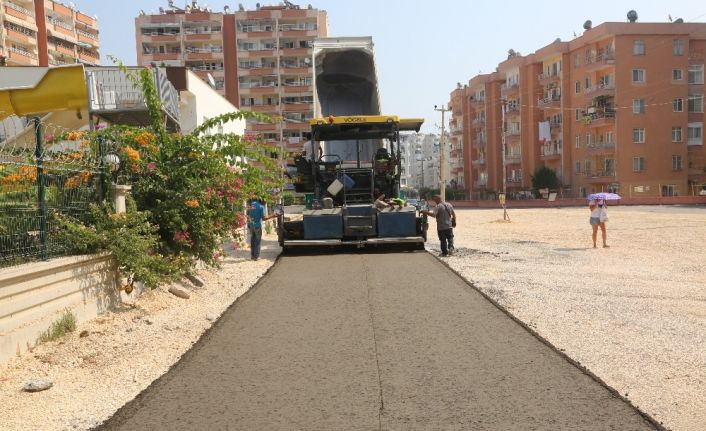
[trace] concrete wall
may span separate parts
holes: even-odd
[[[237,111],[237,108],[207,84],[191,71],[187,71],[187,91],[181,91],[180,116],[180,120],[182,131],[187,134],[192,131],[206,120],[219,115],[231,112]],[[245,130],[245,120],[239,120],[224,124],[222,131],[215,127],[210,133],[231,133],[243,135]]]
[[[115,261],[107,253],[98,255],[78,256],[55,259],[47,262],[32,263],[0,270],[0,363],[5,362],[14,355],[26,351],[28,346],[33,346],[40,333],[44,331],[68,309],[74,313],[78,321],[89,320],[105,312],[120,302],[117,273]]]

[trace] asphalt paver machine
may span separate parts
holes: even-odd
[[[352,245],[363,247],[367,245],[405,244],[412,248],[423,248],[428,227],[427,216],[418,213],[417,208],[399,203],[401,165],[400,132],[420,130],[423,119],[401,119],[396,116],[378,115],[315,118],[311,120],[311,139],[304,153],[295,158],[296,172],[293,182],[297,191],[307,195],[307,208],[300,214],[287,214],[286,209],[278,215],[278,233],[280,245],[286,250],[300,247]],[[356,154],[356,160],[345,160],[340,153],[328,153],[327,148],[346,148],[345,154]],[[379,199],[383,194],[388,201],[393,198],[393,205],[384,205]],[[361,160],[361,153],[375,155],[369,160]]]

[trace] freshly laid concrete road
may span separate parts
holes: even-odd
[[[224,314],[219,322],[170,371],[98,429],[105,430],[385,430],[650,430],[655,428],[634,409],[525,330],[429,254],[418,252],[386,254],[350,254],[283,257],[262,281]]]

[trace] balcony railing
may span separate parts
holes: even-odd
[[[550,105],[560,101],[562,96],[558,95],[552,95],[538,100],[538,105],[541,107]]]
[[[473,167],[474,166],[484,165],[486,163],[486,159],[483,157],[481,157],[481,158],[473,160],[472,163]]]
[[[472,105],[477,106],[477,105],[481,105],[485,104],[485,98],[481,98],[479,99],[472,99],[471,101]]]
[[[223,53],[223,46],[201,47],[188,46],[184,49],[186,53]]]
[[[613,170],[596,170],[594,171],[586,171],[584,174],[585,177],[590,178],[611,178],[615,177],[615,171]]]
[[[87,32],[86,32],[82,30],[76,29],[77,34],[93,40],[98,41],[98,36],[94,34]]]
[[[474,119],[472,122],[472,126],[475,127],[483,127],[485,124],[485,119]]]
[[[614,54],[611,50],[607,52],[602,52],[597,55],[588,57],[586,60],[586,65],[591,65],[595,64],[599,65],[608,64],[615,60]]]
[[[138,122],[149,124],[149,117],[146,113],[147,108],[142,91],[128,76],[124,71],[117,68],[88,68],[86,72],[89,92],[89,104],[91,112],[99,112],[105,116],[115,115],[117,119],[124,112],[144,112],[144,115],[129,117],[134,118],[140,117]],[[179,119],[179,103],[178,92],[168,80],[165,72],[161,69],[156,68],[151,71],[157,92],[157,97],[161,100],[163,109],[167,116],[172,120],[172,124],[177,124]],[[140,70],[140,68],[129,68],[129,70]]]
[[[550,129],[554,129],[561,128],[562,126],[562,122],[560,121],[552,121],[554,120],[550,121]]]
[[[540,155],[545,157],[558,156],[562,154],[562,150],[561,147],[550,145],[549,146],[545,145],[545,146],[540,147]]]
[[[521,177],[507,177],[506,182],[509,183],[521,183]]]
[[[592,125],[590,124],[599,125],[604,124],[604,123],[615,119],[616,111],[612,109],[605,109],[594,112],[587,112],[584,116],[582,121],[587,125]]]
[[[486,187],[488,183],[487,179],[479,179],[481,180],[474,181],[474,187],[478,188],[482,187]]]
[[[34,12],[14,3],[9,1],[4,3],[8,8],[15,10],[29,16],[35,16]]]
[[[11,52],[25,56],[33,59],[37,59],[37,55],[25,49],[20,48],[13,46],[12,46],[7,49]]]
[[[614,150],[615,148],[615,142],[613,141],[607,141],[605,142],[592,142],[588,144],[587,145],[587,149],[595,151],[608,150]]]
[[[540,81],[544,81],[557,79],[561,76],[559,72],[550,72],[548,73],[543,73],[538,75],[538,80]]]
[[[614,90],[616,85],[612,82],[604,82],[597,85],[585,88],[584,91],[585,94],[590,94],[594,93],[598,91],[609,90]]]
[[[687,143],[688,146],[703,146],[703,137],[699,137],[695,138],[688,138]]]

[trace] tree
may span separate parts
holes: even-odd
[[[559,180],[555,171],[545,166],[536,169],[534,173],[531,178],[533,190],[536,192],[540,189],[545,189],[556,190],[559,186]]]

